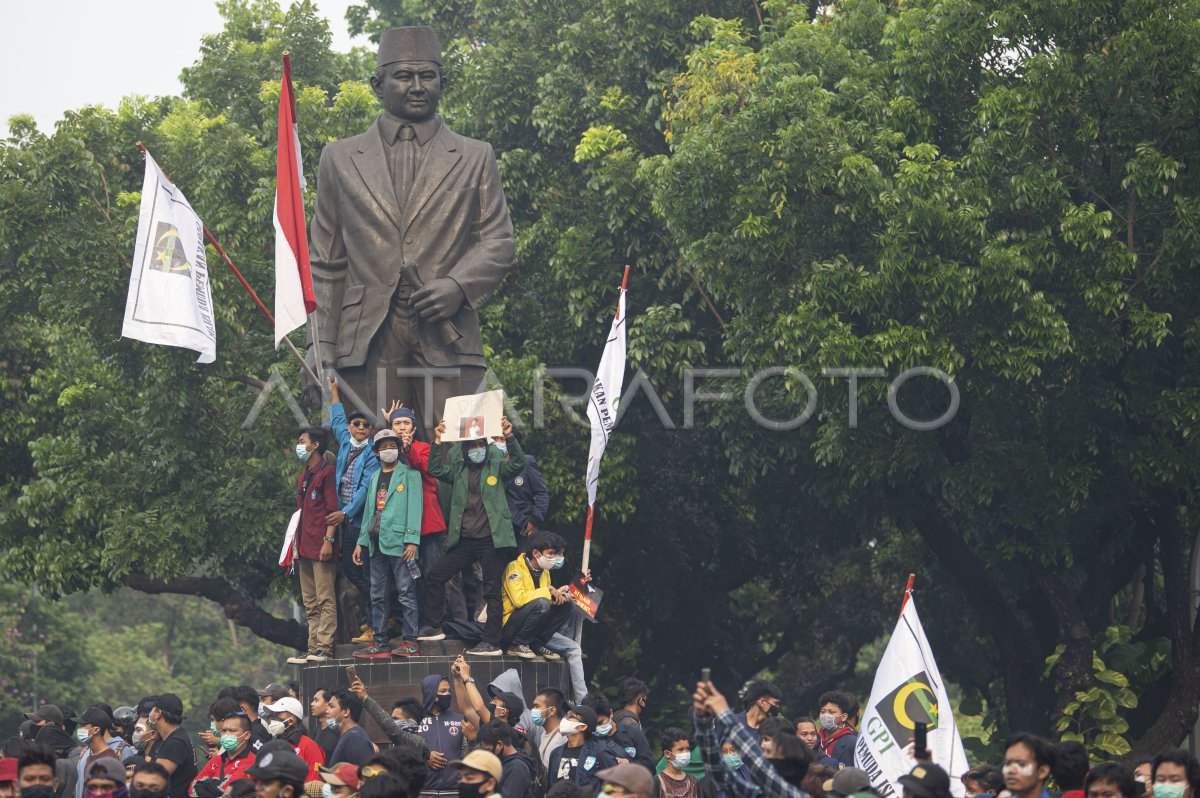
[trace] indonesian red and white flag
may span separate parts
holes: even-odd
[[[626,289],[621,287],[617,309],[590,394],[587,414],[591,423],[591,438],[587,468],[588,506],[595,504],[599,475],[600,462],[616,422],[626,363]]]
[[[311,276],[303,201],[303,194],[306,184],[303,175],[289,56],[285,53],[283,57],[283,73],[278,118],[278,137],[276,178],[277,186],[273,218],[275,230],[275,347],[287,334],[305,324],[309,314],[315,311],[316,305]]]

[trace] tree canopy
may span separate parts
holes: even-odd
[[[918,573],[922,613],[943,673],[961,689],[960,713],[982,732],[1026,728],[1076,738],[1109,755],[1157,750],[1181,740],[1198,718],[1200,643],[1189,583],[1196,511],[1198,181],[1186,168],[1199,149],[1200,4],[1194,0],[837,2],[642,0],[371,0],[347,14],[352,30],[374,33],[396,24],[430,23],[442,36],[449,87],[441,109],[452,128],[495,145],[517,234],[519,268],[482,312],[491,370],[525,415],[517,421],[551,488],[553,526],[581,541],[587,434],[555,400],[587,391],[583,380],[540,377],[539,366],[595,368],[624,262],[632,264],[628,385],[622,420],[604,461],[593,572],[607,592],[604,620],[584,640],[600,683],[634,670],[653,683],[664,715],[703,663],[720,683],[772,675],[802,715],[834,684],[864,692],[909,571]],[[312,177],[323,144],[364,130],[378,110],[366,83],[370,53],[335,54],[311,4],[221,3],[226,22],[183,76],[185,95],[70,112],[50,136],[19,120],[0,152],[0,266],[3,270],[0,568],[58,594],[114,586],[205,595],[259,635],[285,645],[301,637],[296,623],[270,614],[261,601],[294,592],[272,561],[292,501],[294,417],[275,384],[298,386],[299,376],[231,277],[212,269],[219,341],[217,363],[199,368],[185,352],[119,340],[144,141],[256,287],[271,285],[273,169],[279,52],[292,51],[305,170]],[[962,403],[947,424],[922,432],[899,422],[890,402],[912,419],[936,419],[947,408],[948,386],[927,376],[895,381],[913,367],[950,374]],[[689,369],[724,369],[698,381],[732,398],[685,407]],[[798,427],[766,429],[753,421],[741,397],[761,373],[756,408],[772,420],[812,415]],[[875,369],[858,377],[854,424],[845,369]],[[629,387],[638,369],[662,408]],[[545,391],[545,424],[533,423],[534,396]],[[261,390],[267,398],[253,424],[242,427]]]

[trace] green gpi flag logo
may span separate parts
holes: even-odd
[[[917,722],[925,722],[929,730],[937,728],[939,711],[937,695],[930,685],[930,680],[926,672],[922,671],[903,682],[876,704],[876,710],[885,724],[893,739],[905,744],[912,737]]]

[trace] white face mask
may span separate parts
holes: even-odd
[[[281,720],[273,719],[266,724],[268,732],[274,737],[280,736],[287,728],[286,724]]]
[[[536,561],[539,567],[543,570],[548,570],[554,568],[556,560],[554,557],[539,556]]]
[[[560,724],[560,731],[567,735],[572,735],[583,731],[587,728],[584,723],[571,719],[565,719]]]
[[[399,453],[398,449],[386,449],[378,451],[378,457],[381,462],[385,464],[393,464],[398,461]]]

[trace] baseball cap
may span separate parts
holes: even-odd
[[[390,439],[394,440],[399,444],[401,441],[400,436],[394,432],[389,428],[384,428],[375,433],[372,442],[373,448],[377,449],[381,441]]]
[[[654,794],[653,780],[648,770],[644,766],[629,762],[597,772],[597,777],[602,781],[617,785],[636,795],[640,798],[651,798]]]
[[[112,729],[114,724],[111,716],[102,708],[93,706],[86,709],[78,716],[72,718],[72,722],[79,724],[87,724],[96,726],[102,729]]]
[[[118,759],[106,756],[96,760],[89,766],[84,783],[91,778],[108,778],[122,785],[126,784],[126,773],[123,765]]]
[[[0,758],[0,783],[16,781],[18,776],[17,766],[18,762],[17,758],[13,757]]]
[[[490,752],[477,749],[468,753],[466,757],[451,762],[450,766],[457,770],[468,768],[482,772],[492,776],[499,783],[502,777],[502,764],[498,757]]]
[[[183,708],[182,701],[178,695],[169,693],[163,693],[154,699],[153,706],[161,711],[168,712],[182,716],[183,712]]]
[[[270,683],[265,687],[256,691],[260,697],[265,699],[269,697],[273,702],[289,696],[289,692],[288,688],[276,683]]]
[[[273,713],[284,712],[290,713],[298,719],[304,718],[304,710],[299,700],[290,696],[286,696],[272,703],[265,706],[266,710]]]
[[[488,692],[490,697],[500,699],[509,711],[509,717],[514,719],[520,716],[525,710],[525,705],[522,699],[514,693],[508,692],[498,688],[494,685],[488,685]]]
[[[571,712],[578,716],[581,721],[586,724],[586,731],[590,733],[595,731],[598,723],[598,718],[597,714],[593,708],[582,705],[576,705],[570,707]]]
[[[853,767],[848,767],[840,770],[830,779],[824,782],[823,789],[827,794],[840,798],[846,798],[852,794],[870,787],[870,777],[861,769]]]
[[[340,762],[329,768],[319,765],[317,769],[323,781],[333,786],[346,786],[355,791],[359,790],[361,784],[357,766],[344,762]]]
[[[34,713],[24,713],[25,719],[32,721],[52,722],[60,725],[64,725],[64,719],[62,711],[56,706],[52,704],[42,704]]]
[[[263,754],[261,752],[254,765],[244,771],[252,777],[259,780],[281,780],[296,783],[304,783],[308,773],[308,765],[290,749],[288,750],[273,750]]]
[[[920,798],[950,798],[951,792],[949,775],[940,766],[930,763],[920,763],[907,774],[900,776],[898,781],[907,791]]]

